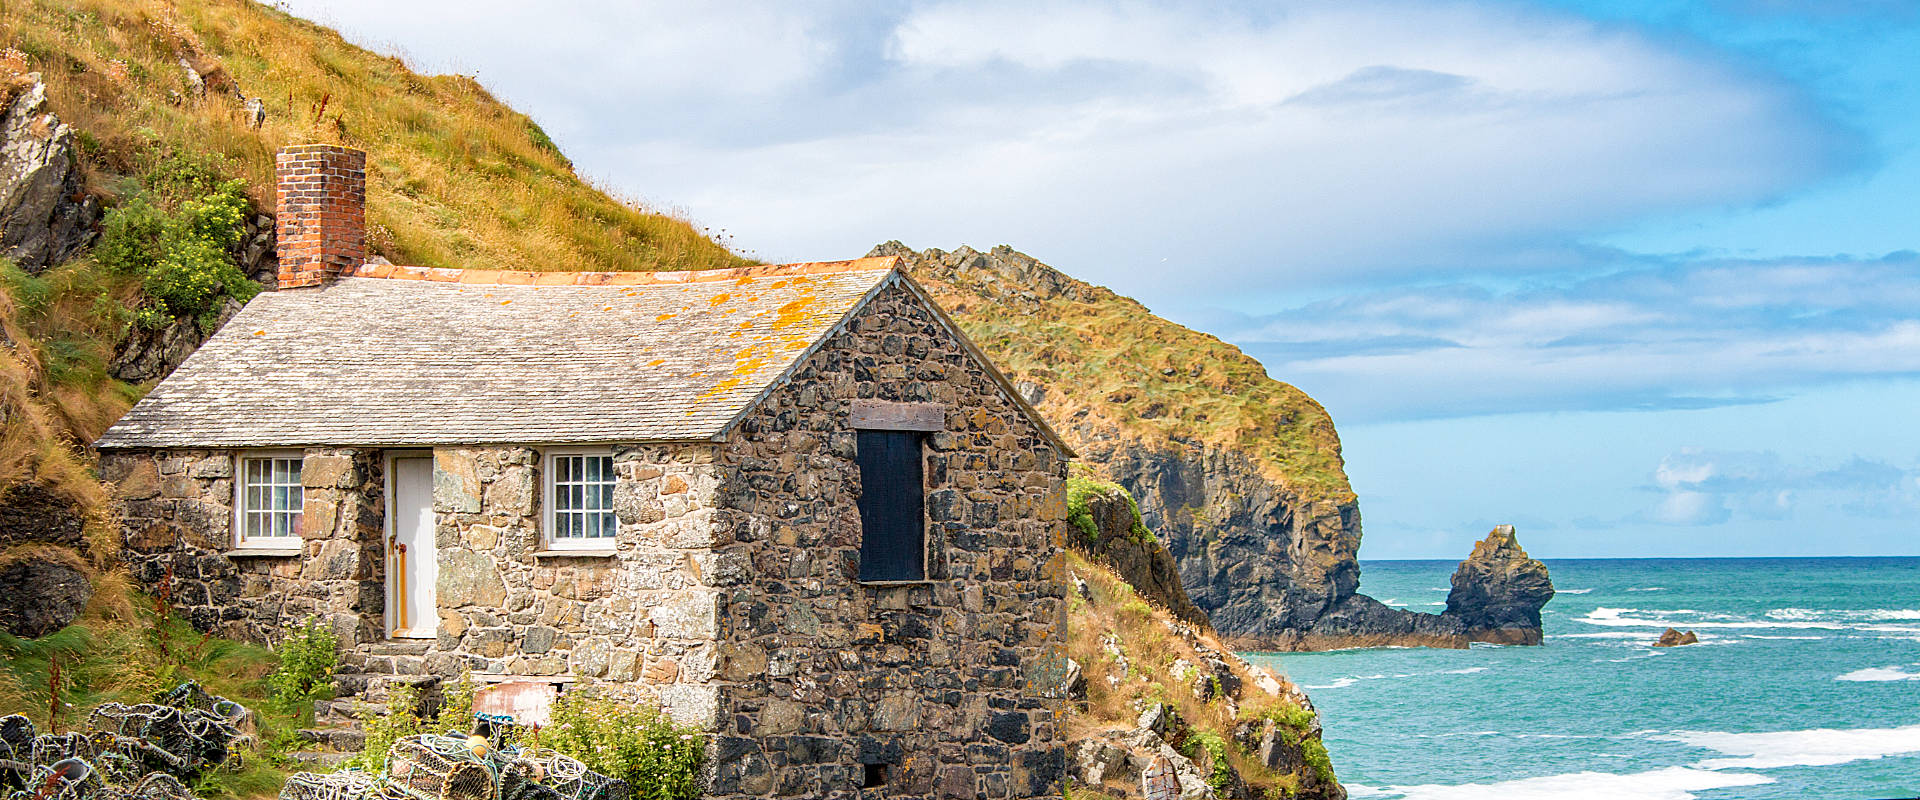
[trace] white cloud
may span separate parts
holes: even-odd
[[[1653,472],[1654,488],[1661,496],[1644,514],[1644,520],[1663,524],[1690,526],[1722,523],[1734,519],[1778,520],[1791,518],[1804,505],[1830,520],[1836,511],[1855,518],[1906,519],[1920,509],[1920,492],[1912,488],[1913,479],[1920,475],[1920,468],[1903,468],[1888,463],[1856,457],[1841,464],[1793,463],[1770,451],[1709,450],[1685,446],[1663,457]]]
[[[931,2],[880,12],[834,4],[581,4],[567,14],[492,1],[480,14],[452,1],[406,4],[348,0],[292,0],[290,8],[341,24],[368,42],[400,41],[425,64],[464,67],[548,125],[584,168],[637,195],[682,206],[770,259],[851,256],[886,238],[947,245],[1009,242],[1129,292],[1237,298],[1251,291],[1450,269],[1534,269],[1584,259],[1568,238],[1677,208],[1759,202],[1834,171],[1851,143],[1784,82],[1736,68],[1708,50],[1555,13],[1461,3],[1309,2],[1258,14],[1136,2],[1050,4]]]
[[[1920,375],[1920,260],[1906,253],[1875,261],[1721,261],[1632,270],[1566,283],[1499,292],[1468,284],[1361,292],[1262,317],[1220,315],[1192,321],[1261,358],[1271,374],[1309,390],[1343,421],[1439,417],[1529,410],[1686,408],[1763,401],[1799,387],[1829,381]]]

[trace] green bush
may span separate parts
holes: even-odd
[[[214,167],[204,160],[170,157],[161,161],[148,176],[148,187],[107,213],[95,252],[96,258],[114,274],[140,278],[149,302],[137,310],[135,320],[144,327],[158,327],[177,319],[196,318],[205,330],[212,329],[215,317],[227,296],[245,302],[258,293],[259,287],[240,272],[229,253],[243,237],[249,208],[242,180],[219,180]]]
[[[331,691],[331,679],[338,662],[337,638],[329,627],[310,615],[303,625],[293,628],[278,648],[279,663],[267,680],[271,689],[270,702],[283,713],[303,719],[311,710],[312,701]]]
[[[1207,779],[1208,785],[1216,791],[1224,790],[1232,779],[1233,771],[1228,759],[1226,741],[1218,734],[1210,730],[1195,729],[1190,731],[1182,747],[1183,754],[1191,758],[1197,755],[1197,751],[1204,749],[1207,754],[1211,769]]]
[[[584,762],[589,768],[628,781],[636,797],[648,800],[687,800],[701,795],[701,767],[705,754],[705,737],[699,729],[678,724],[657,708],[631,705],[588,692],[563,693],[553,704],[549,725],[532,733],[529,741],[536,746],[551,748]]]
[[[1318,781],[1325,784],[1329,784],[1335,782],[1335,775],[1328,752],[1323,742],[1318,739],[1309,739],[1302,742],[1302,751],[1304,760],[1310,768]]]
[[[427,722],[417,715],[418,690],[408,685],[397,685],[390,692],[385,713],[371,713],[364,702],[359,704],[355,714],[361,718],[361,728],[365,736],[363,749],[340,764],[341,769],[354,769],[368,772],[383,773],[387,755],[394,743],[403,738],[428,732]]]

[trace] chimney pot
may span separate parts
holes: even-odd
[[[310,144],[285,147],[276,154],[276,243],[279,267],[278,286],[283,289],[324,285],[340,275],[366,263],[364,216],[365,190],[365,152],[336,145]]]

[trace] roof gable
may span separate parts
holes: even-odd
[[[897,283],[919,299],[1064,457],[1074,453],[931,298],[899,269],[896,257],[670,273],[541,273],[368,265],[322,288],[265,293],[257,297],[95,442],[100,448],[318,446],[415,446],[463,444],[718,441],[842,328],[880,291]]]

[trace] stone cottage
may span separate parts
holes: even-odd
[[[347,672],[594,686],[661,706],[709,729],[712,796],[1019,797],[1058,795],[1063,752],[1053,698],[1062,672],[1065,445],[892,258],[674,273],[512,272],[365,264],[363,245],[364,154],[336,146],[300,146],[278,155],[280,290],[261,294],[96,442],[115,493],[133,573],[203,629],[267,642],[313,614],[340,633]]]

